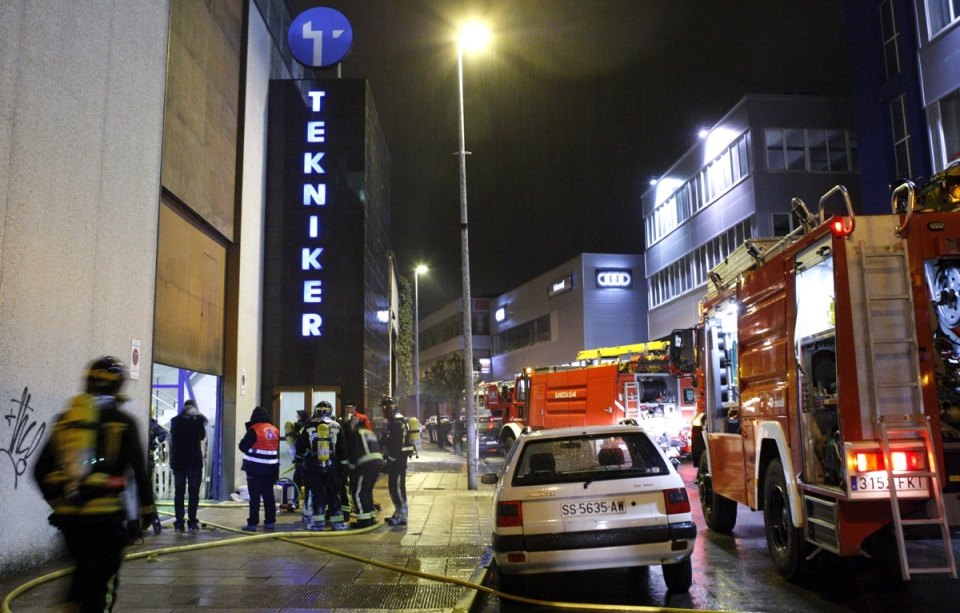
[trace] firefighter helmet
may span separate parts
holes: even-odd
[[[111,356],[104,356],[94,361],[87,369],[86,391],[91,394],[98,395],[116,395],[120,390],[126,378],[126,369],[124,365],[118,358]]]
[[[327,401],[320,401],[315,408],[315,416],[323,418],[328,418],[332,416],[332,405]]]
[[[382,410],[385,415],[390,415],[395,410],[397,406],[397,402],[393,398],[389,396],[384,396],[381,398],[380,405]]]

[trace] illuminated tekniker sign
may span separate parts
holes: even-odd
[[[304,306],[301,321],[301,336],[322,336],[323,318],[319,312],[323,296],[321,255],[323,255],[320,208],[309,210],[306,227],[304,229],[306,244],[301,250],[300,267],[303,277],[303,290],[302,297]],[[303,173],[304,177],[302,205],[306,207],[325,207],[327,203],[327,187],[324,168],[321,164],[325,155],[326,129],[326,122],[322,120],[325,91],[309,91],[308,96],[313,116],[305,125],[305,151],[303,155]]]

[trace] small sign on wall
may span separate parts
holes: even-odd
[[[141,350],[140,340],[133,339],[131,351],[129,376],[131,380],[138,380],[140,372]]]

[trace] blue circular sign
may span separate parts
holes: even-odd
[[[313,68],[323,68],[332,66],[341,61],[350,51],[353,39],[352,27],[346,17],[337,10],[326,7],[316,7],[302,12],[293,20],[288,31],[288,44],[295,59],[306,67]]]

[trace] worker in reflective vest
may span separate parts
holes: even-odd
[[[264,529],[271,530],[275,527],[276,515],[276,506],[274,487],[279,478],[279,456],[280,434],[278,429],[270,423],[268,414],[264,408],[257,406],[252,413],[251,420],[246,424],[247,432],[239,444],[239,448],[245,455],[240,469],[246,472],[249,494],[249,515],[246,526],[241,529],[248,531],[256,531],[259,523],[259,511],[261,497],[264,505]]]

